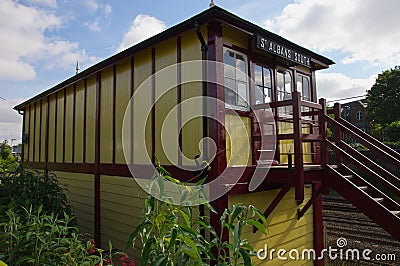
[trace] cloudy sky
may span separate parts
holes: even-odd
[[[74,75],[76,62],[78,59],[82,70],[148,37],[180,22],[208,8],[209,0],[178,0],[170,1],[152,0],[146,1],[129,0],[0,0],[0,141],[4,139],[20,139],[21,118],[11,107],[33,96]],[[320,71],[317,75],[318,96],[331,100],[362,95],[372,86],[378,73],[400,64],[400,30],[398,30],[398,12],[400,8],[400,0],[268,0],[215,0],[216,4],[252,22],[316,52],[323,54],[337,63],[328,70]]]

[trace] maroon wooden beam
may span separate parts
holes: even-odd
[[[292,92],[293,106],[293,118],[294,124],[293,122],[294,140],[294,154],[295,170],[297,175],[296,180],[295,193],[295,197],[296,201],[301,202],[304,200],[304,170],[303,159],[302,136],[302,128],[301,115],[300,117],[301,111],[301,106],[300,102],[301,100],[301,96],[299,92]]]
[[[319,194],[315,199],[313,206],[313,225],[314,229],[313,233],[314,239],[314,248],[316,252],[316,254],[322,254],[322,250],[324,249],[324,240],[323,225],[322,202],[322,197],[320,193]],[[316,195],[322,188],[321,182],[314,182],[312,186],[312,191],[313,195]],[[319,259],[317,258],[314,262],[314,266],[324,266],[324,259]]]
[[[341,142],[343,138],[343,134],[340,125],[336,125],[334,129],[335,133],[334,137],[335,139],[335,144],[339,147],[341,146]],[[339,103],[335,103],[334,106],[334,118],[337,122],[340,119],[341,115],[341,106]],[[342,155],[337,153],[336,156],[336,163],[339,167],[339,165],[343,164],[343,159]]]
[[[101,114],[100,116],[101,110],[100,106],[101,100],[101,72],[98,72],[96,78],[96,115],[95,132],[96,130],[95,139],[95,162],[94,193],[94,233],[95,243],[101,248],[101,208],[100,203],[101,205],[100,188],[100,162],[101,156],[100,158],[101,147],[100,138],[101,130],[100,126],[101,120]]]

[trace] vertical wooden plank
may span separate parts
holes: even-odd
[[[87,80],[85,77],[84,82],[84,105],[83,120],[84,118],[83,125],[83,148],[82,146],[83,152],[83,163],[86,163],[86,146],[87,128]]]
[[[113,119],[112,126],[112,164],[115,164],[116,152],[116,66],[114,63],[113,67],[112,72],[113,70],[112,77],[112,85],[113,111],[113,116],[112,121]],[[119,108],[122,108],[122,106],[119,106]]]
[[[301,97],[300,92],[292,92],[293,106],[293,119],[294,123],[293,127],[294,135],[294,156],[296,177],[295,186],[295,198],[298,202],[302,202],[304,199],[304,174],[303,157],[302,134],[301,108],[301,103],[300,105]]]
[[[71,86],[65,89],[65,104],[64,108],[65,112],[64,117],[65,117],[64,128],[64,151],[63,156],[64,162],[68,163],[72,163],[73,161],[74,138],[75,131],[74,130],[74,117],[73,117],[75,105],[74,102],[74,87],[76,86]]]
[[[32,145],[33,147],[32,158],[32,162],[35,162],[36,146],[37,143],[36,138],[36,120],[37,122],[36,102],[34,102],[33,107],[33,137],[33,141]]]
[[[96,78],[96,110],[95,143],[95,162],[96,168],[94,184],[94,196],[95,200],[94,209],[94,228],[95,242],[99,245],[101,242],[101,216],[100,195],[100,151],[101,153],[100,147],[101,127],[100,129],[101,117],[101,106],[100,108],[101,100],[101,93],[100,95],[101,87],[101,72],[98,72]]]
[[[155,79],[156,61],[155,48],[151,48],[151,54],[152,82],[151,101],[152,108],[151,109],[151,135],[152,143],[151,156],[153,164],[155,164],[155,154],[156,150],[155,137],[155,115],[156,117],[155,108],[155,88],[156,84],[155,83]]]
[[[65,161],[65,157],[66,149],[65,150],[66,144],[66,112],[67,102],[66,104],[67,96],[67,89],[64,89],[64,96],[63,111],[64,109],[63,116],[63,145],[62,160],[63,164]]]
[[[177,45],[176,43],[177,49],[177,72],[177,106],[178,106],[177,110],[177,114],[178,136],[178,166],[182,166],[182,132],[180,131],[182,128],[182,110],[181,106],[182,98],[182,88],[181,81],[182,83],[181,70],[181,64],[182,60],[181,49],[181,38],[179,35],[177,38]]]
[[[75,161],[75,138],[76,132],[75,134],[76,122],[76,83],[74,83],[73,88],[73,106],[72,123],[72,156],[71,160],[73,164]]]
[[[41,160],[41,155],[42,139],[42,100],[40,100],[39,105],[39,129],[38,148],[38,162],[42,161]]]
[[[133,164],[134,162],[134,102],[132,98],[134,94],[134,86],[135,82],[134,81],[135,71],[134,62],[135,64],[134,57],[131,57],[130,64],[130,113],[131,111],[130,116],[131,120],[130,125],[130,162],[128,163]]]
[[[49,136],[49,131],[50,125],[49,127],[50,119],[50,96],[47,96],[46,101],[46,124],[45,143],[45,173],[48,174],[48,170],[49,154],[49,141],[50,137]]]
[[[84,144],[85,138],[85,127],[84,123],[85,117],[85,100],[84,81],[80,81],[75,85],[74,99],[74,103],[73,110],[74,108],[73,121],[73,147],[74,145],[73,152],[73,162],[82,163],[84,162],[84,155],[83,151],[85,143]]]
[[[26,106],[25,109],[23,111],[22,128],[22,135],[21,137],[23,140],[25,136],[26,138],[26,115],[27,117]],[[21,153],[21,164],[22,166],[25,160],[25,145],[26,145],[24,141],[22,142]]]
[[[48,144],[47,153],[48,153],[47,157],[47,161],[50,162],[54,162],[55,155],[54,155],[55,135],[54,136],[56,125],[56,102],[55,97],[56,99],[56,94],[53,94],[48,97],[49,99],[49,122],[48,127],[49,127],[47,140]]]
[[[314,249],[316,252],[316,254],[323,254],[322,251],[324,249],[323,226],[322,202],[322,195],[320,194],[316,199],[314,202],[313,207],[313,215],[314,225],[313,223],[314,229],[313,233],[314,239]],[[321,186],[321,182],[314,182],[312,185],[312,195],[315,195],[319,190]],[[318,259],[314,261],[314,265],[317,266],[323,266],[324,264],[324,259],[322,258],[323,259]]]
[[[86,135],[85,139],[86,143],[85,162],[90,163],[95,163],[96,156],[95,152],[96,142],[96,88],[96,75],[95,75],[87,79],[87,86],[86,109]]]
[[[58,119],[58,92],[56,92],[55,95],[55,116],[54,133],[54,144],[53,142],[54,148],[53,146],[54,151],[54,155],[53,162],[56,162],[57,160],[57,137]]]
[[[113,95],[113,67],[111,67],[101,71],[100,100],[100,110],[101,108],[100,117],[101,122],[100,125],[100,129],[101,133],[100,137],[101,147],[100,159],[100,163],[113,163],[113,147],[114,143],[113,130],[114,130],[113,125],[114,110],[113,103],[114,102]]]

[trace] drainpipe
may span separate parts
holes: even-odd
[[[207,101],[205,97],[207,97],[207,80],[206,82],[207,74],[207,67],[206,63],[207,57],[207,52],[208,48],[205,41],[203,36],[200,30],[201,24],[197,21],[195,21],[195,30],[199,40],[201,44],[202,64],[202,97],[204,97],[202,102],[203,116],[202,122],[203,134],[203,138],[208,136],[208,132],[207,111]],[[208,160],[208,148],[207,143],[205,140],[203,143],[203,160],[207,162]],[[204,205],[199,205],[199,212],[200,216],[204,216],[205,212]],[[205,232],[206,231],[202,230],[201,234],[205,237]],[[207,164],[203,165],[202,165],[204,172]]]

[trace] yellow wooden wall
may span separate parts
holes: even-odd
[[[68,190],[67,195],[68,199],[73,207],[74,213],[77,217],[77,221],[79,229],[82,233],[86,233],[93,237],[94,233],[94,175],[88,174],[60,172],[54,172],[58,178],[58,179],[61,184],[66,185]]]
[[[107,248],[108,246],[108,240],[112,242],[114,248],[124,250],[129,236],[141,221],[143,217],[144,203],[147,193],[142,190],[132,178],[113,176],[101,176],[100,190],[101,204],[101,223],[102,247]],[[134,253],[136,261],[139,261],[139,257],[141,245],[138,241]]]
[[[306,201],[299,206],[296,202],[294,188],[292,188],[285,196],[267,219],[267,228],[268,236],[265,236],[260,232],[253,233],[253,227],[247,226],[244,230],[243,238],[246,238],[253,247],[256,252],[267,244],[269,251],[273,248],[277,250],[282,249],[289,251],[296,248],[300,253],[304,249],[313,249],[313,211],[311,207],[299,221],[297,218],[297,209],[303,207]],[[238,195],[229,197],[228,202],[229,206],[240,203],[246,206],[253,205],[264,212],[280,190],[268,191]],[[257,257],[253,257],[253,262],[257,265],[313,265],[313,261],[281,261],[276,257],[276,253],[273,261],[269,260],[261,261]],[[310,199],[312,191],[310,187],[305,187],[305,197]]]
[[[239,166],[252,165],[252,155],[251,132],[251,119],[248,117],[242,117],[231,115],[225,115],[226,141],[226,150],[227,166]]]
[[[84,113],[84,106],[85,108],[84,102],[85,98],[84,83],[85,82],[81,81],[76,84],[76,94],[75,111],[76,113],[75,118],[74,141],[73,145],[74,147],[74,161],[77,162],[83,162],[84,138],[85,138],[84,133],[84,118],[82,114]]]
[[[86,159],[86,163],[95,163],[95,151],[96,117],[96,76],[94,75],[87,79],[86,114]]]
[[[203,109],[201,103],[197,101],[192,101],[187,105],[182,105],[182,121],[189,121],[183,124],[181,132],[182,136],[182,145],[181,149],[183,154],[182,163],[184,165],[194,165],[193,160],[196,155],[200,155],[199,143],[202,138],[202,133],[203,129],[202,124],[202,119]],[[196,64],[196,68],[190,70],[182,67],[181,75],[182,81],[181,92],[182,102],[187,101],[194,97],[198,97],[202,95],[202,86],[201,82],[189,82],[195,80],[201,80],[202,74],[201,64]],[[196,32],[189,32],[181,36],[181,52],[182,62],[196,60],[201,60],[201,46],[195,33]],[[202,30],[203,36],[207,36],[204,30]]]
[[[294,154],[294,141],[292,140],[280,140],[279,143],[279,149],[281,154],[280,157],[280,163],[285,164],[288,162],[288,153]],[[310,143],[304,143],[302,144],[303,152],[303,159],[304,163],[312,163],[312,144]],[[292,123],[282,122],[278,122],[278,130],[279,134],[293,134],[293,125]],[[303,126],[302,130],[303,134],[308,134],[312,131],[311,130],[309,125],[303,124]],[[292,161],[294,164],[294,159],[292,156]]]

